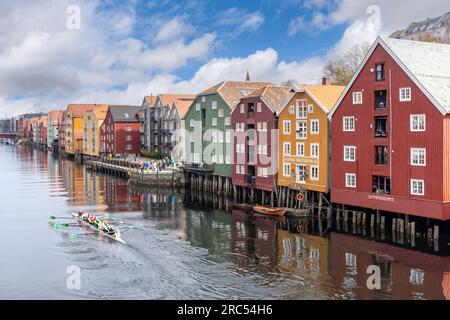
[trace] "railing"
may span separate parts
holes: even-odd
[[[185,170],[196,171],[206,172],[210,171],[214,171],[214,164],[196,163],[188,163],[184,162],[183,161],[182,166]]]
[[[255,185],[256,183],[256,176],[252,175],[246,175],[245,178],[245,183],[251,185]]]

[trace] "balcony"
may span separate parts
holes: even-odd
[[[256,183],[256,176],[252,175],[246,175],[245,178],[245,183],[248,185],[255,185]]]
[[[194,163],[189,163],[183,162],[182,167],[185,171],[195,172],[204,173],[212,173],[214,170],[214,164]]]
[[[375,137],[387,137],[388,133],[387,128],[387,117],[375,117]]]
[[[378,165],[387,165],[388,163],[388,150],[387,146],[375,146],[375,164]]]
[[[386,110],[387,104],[387,91],[385,90],[378,90],[374,92],[374,96],[375,102],[374,100],[375,111],[382,111]]]
[[[373,176],[372,179],[372,193],[381,194],[390,194],[391,190],[390,181],[390,177],[380,176]]]

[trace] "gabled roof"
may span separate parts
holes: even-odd
[[[236,105],[240,99],[250,94],[256,90],[260,89],[267,85],[271,85],[271,83],[267,82],[238,81],[224,81],[204,91],[197,96],[200,96],[218,93],[220,95],[232,110]]]
[[[139,121],[136,116],[141,110],[141,106],[118,105],[117,105],[110,105],[109,107],[109,111],[110,111],[114,122],[135,122]]]
[[[350,82],[334,106],[328,117],[331,117],[338,107],[365,65],[375,49],[379,45],[383,47],[386,51],[423,92],[443,115],[450,113],[450,45],[406,40],[402,40],[390,38],[384,40],[379,37],[374,43],[366,56],[358,68]]]
[[[194,98],[186,99],[179,99],[174,101],[173,103],[173,107],[176,108],[177,111],[180,118],[182,120],[187,113],[190,107],[195,99],[195,96]]]
[[[94,110],[87,111],[90,112],[95,113],[96,117],[98,121],[103,121],[106,117],[109,107],[108,105],[104,105],[106,106],[102,106],[92,109]]]
[[[195,95],[193,94],[159,94],[158,98],[159,97],[164,107],[165,106],[171,107],[174,101],[176,100],[180,100],[187,99],[187,100],[191,99],[191,100],[195,99]]]
[[[57,125],[62,121],[63,115],[63,111],[61,110],[54,110],[56,111],[52,111],[48,112],[48,118],[52,126],[53,125]]]
[[[293,94],[291,94],[288,86],[267,85],[254,91],[248,95],[240,99],[240,101],[249,98],[253,98],[260,97],[264,102],[271,110],[273,112],[278,114],[282,109],[288,97],[289,97]]]
[[[94,108],[102,105],[98,104],[69,104],[67,108],[67,111],[71,113],[72,117],[77,117],[79,118],[84,116],[84,114],[86,111],[94,109]]]
[[[148,96],[145,96],[144,99],[147,103],[149,107],[153,107],[155,102],[156,102],[157,98],[157,95],[152,95]]]
[[[326,114],[328,114],[346,87],[342,86],[332,85],[314,85],[296,84],[290,86],[290,91],[297,93],[304,93],[308,95]],[[280,112],[288,105],[291,99],[289,99]]]

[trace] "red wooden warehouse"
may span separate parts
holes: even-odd
[[[101,149],[103,153],[110,154],[138,154],[140,151],[140,128],[141,124],[140,117],[141,106],[116,105],[109,106],[107,114],[100,130],[101,134]]]
[[[450,218],[450,45],[438,44],[403,40],[378,38],[331,112],[332,124],[332,179],[331,198],[334,203],[445,220]]]
[[[278,113],[287,101],[290,95],[289,88],[285,86],[266,85],[266,86],[253,92],[241,99],[231,115],[234,136],[232,176],[233,185],[241,188],[245,188],[243,194],[249,194],[251,199],[247,200],[255,200],[257,196],[261,201],[273,199],[277,179],[278,159],[278,146],[277,127]],[[258,194],[254,193],[258,190]],[[241,199],[245,202],[246,199]]]

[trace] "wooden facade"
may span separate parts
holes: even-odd
[[[279,145],[279,164],[278,185],[293,189],[315,191],[328,194],[330,184],[329,169],[330,156],[329,151],[329,131],[328,114],[345,87],[329,85],[306,86],[300,85],[291,85],[291,91],[295,93],[280,113],[278,129]]]
[[[437,59],[433,54],[445,56],[449,49],[431,44],[415,43],[411,41],[390,39],[386,42],[379,38],[374,44],[365,60],[332,111],[332,181],[331,200],[335,203],[360,207],[414,215],[443,220],[450,219],[450,208],[449,140],[450,136],[449,117],[444,107],[435,95],[441,95],[437,92],[432,93],[425,86],[426,81],[439,81],[438,78],[418,80],[428,76],[413,72],[418,65],[412,59],[420,60],[420,67],[424,68],[429,64],[428,73],[438,72],[439,68],[433,69],[433,61]],[[441,69],[445,70],[445,60]],[[423,52],[423,59],[419,56]]]
[[[232,147],[233,152],[232,179],[233,185],[267,191],[276,191],[278,164],[278,118],[278,114],[289,95],[289,88],[286,86],[278,86],[270,85],[256,91],[248,96],[241,99],[237,107],[232,111],[231,116],[232,127],[234,135]]]

